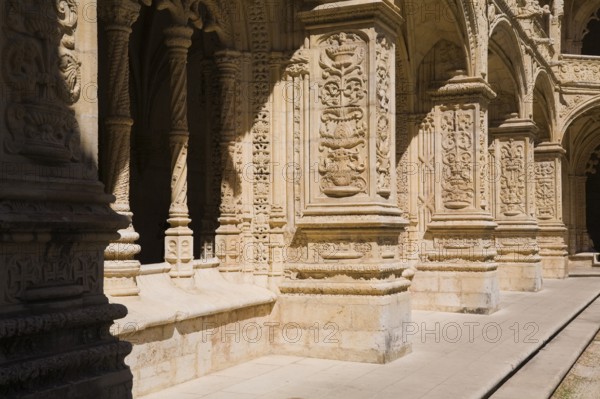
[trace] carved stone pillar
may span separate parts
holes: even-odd
[[[97,24],[89,19],[78,18],[82,10],[96,9],[96,1],[4,0],[0,16],[1,88],[0,116],[0,241],[0,398],[75,398],[122,399],[131,398],[132,375],[123,358],[131,351],[131,343],[118,341],[109,331],[114,320],[125,316],[128,310],[122,305],[110,304],[103,292],[104,251],[109,242],[118,239],[117,230],[126,228],[130,221],[110,208],[115,196],[107,194],[98,178],[97,148],[98,138],[98,103],[83,98],[85,88],[97,79],[98,63]]]
[[[106,191],[115,196],[116,200],[112,207],[115,211],[131,219],[133,215],[129,206],[131,128],[133,124],[130,112],[129,77],[129,40],[132,25],[138,18],[141,6],[137,0],[108,0],[99,3],[99,15],[106,34],[106,60],[108,67],[107,76],[110,82],[106,86],[106,115],[104,122],[106,140],[103,164],[103,172]],[[133,258],[140,252],[140,246],[135,243],[139,237],[131,222],[128,228],[119,231],[120,239],[110,244],[105,251],[105,292],[114,296],[129,296],[138,294],[136,279],[140,269],[140,263]]]
[[[339,342],[335,345],[317,340],[305,340],[301,343],[280,343],[290,348],[302,346],[318,357],[384,363],[401,356],[410,350],[410,345],[402,335],[402,323],[410,321],[409,275],[399,256],[398,238],[407,223],[397,205],[395,185],[396,177],[395,142],[395,46],[398,26],[402,19],[397,8],[386,1],[342,2],[320,6],[301,15],[309,31],[309,38],[295,69],[307,68],[308,73],[290,70],[296,81],[293,90],[307,90],[294,97],[294,118],[287,127],[293,129],[294,157],[301,162],[302,177],[300,181],[295,221],[296,229],[292,246],[296,253],[289,252],[285,279],[280,288],[282,294],[278,303],[282,324],[297,323],[308,337],[316,326],[340,329]]]
[[[188,226],[191,221],[187,204],[187,161],[189,134],[187,118],[187,62],[188,50],[192,43],[193,28],[180,25],[175,25],[164,30],[170,76],[170,98],[171,130],[169,134],[169,141],[171,153],[171,202],[168,221],[170,228],[166,230],[165,245],[165,260],[171,265],[170,276],[174,278],[190,278],[194,275],[193,260],[193,232]]]
[[[540,230],[538,236],[543,274],[543,278],[568,278],[568,265],[566,237],[567,231],[563,221],[562,176],[562,164],[566,151],[557,143],[546,142],[539,145],[535,149],[536,207],[536,214]]]
[[[459,72],[442,87],[430,93],[435,105],[422,124],[434,135],[433,148],[435,157],[436,179],[433,205],[434,211],[424,238],[424,246],[411,291],[415,307],[421,309],[476,313],[491,313],[498,309],[499,295],[496,256],[493,234],[496,226],[489,208],[489,197],[487,177],[488,152],[487,115],[487,105],[495,95],[487,83],[481,79],[462,76]]]
[[[241,177],[239,173],[241,158],[241,146],[237,136],[237,129],[240,118],[240,71],[241,53],[227,50],[215,53],[215,58],[220,89],[220,97],[217,101],[221,107],[219,126],[220,126],[219,148],[220,152],[221,187],[219,227],[216,231],[216,241],[217,255],[220,261],[219,270],[228,273],[236,273],[242,271],[242,265],[239,258],[240,229],[239,228],[241,212],[240,205],[240,195]]]
[[[491,146],[493,155],[491,174],[494,190],[495,217],[498,224],[496,231],[496,239],[499,282],[501,290],[538,291],[542,286],[542,269],[540,261],[538,244],[536,238],[539,230],[535,212],[536,188],[534,157],[534,137],[538,130],[532,120],[509,119],[497,128],[491,128],[490,131],[494,141]]]

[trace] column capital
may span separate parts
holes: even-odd
[[[188,26],[190,24],[199,29],[203,27],[203,21],[201,16],[199,7],[200,5],[200,0],[156,0],[156,6],[158,10],[168,10],[175,25],[182,27]]]
[[[308,29],[318,29],[332,24],[341,25],[359,25],[363,23],[372,25],[374,20],[381,23],[390,31],[397,32],[404,21],[400,13],[400,9],[391,0],[352,0],[348,1],[329,2],[317,6],[311,10],[299,13],[299,17],[306,25]]]
[[[539,129],[533,120],[529,119],[522,119],[517,117],[515,118],[510,118],[501,123],[498,127],[489,128],[490,133],[494,136],[509,137],[513,136],[518,137],[526,137],[530,139],[534,138],[539,131]]]
[[[221,50],[214,53],[215,62],[218,68],[219,75],[223,77],[234,77],[240,70],[240,64],[242,60],[242,53],[232,50]]]
[[[193,28],[186,26],[174,25],[164,29],[165,39],[164,41],[166,46],[169,51],[175,50],[176,51],[183,51],[187,56],[187,50],[191,47],[192,43],[191,39],[194,32]]]
[[[535,151],[536,156],[540,156],[545,155],[553,157],[561,157],[565,155],[566,151],[560,143],[547,142],[543,142],[536,146]]]
[[[105,30],[121,29],[125,29],[130,32],[133,24],[138,19],[141,7],[139,1],[135,0],[105,0],[98,3],[98,18],[106,25]]]
[[[465,102],[472,101],[483,102],[488,102],[496,98],[496,94],[488,83],[483,79],[479,77],[472,77],[466,76],[466,71],[458,70],[453,73],[453,77],[447,81],[445,85],[436,90],[431,91],[427,94],[439,102],[446,101]]]

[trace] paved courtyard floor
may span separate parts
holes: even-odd
[[[406,325],[405,332],[412,337],[413,353],[386,365],[367,364],[279,355],[266,356],[144,397],[144,399],[299,399],[342,398],[347,399],[452,398],[479,398],[489,396],[508,379],[511,375],[538,351],[575,317],[597,299],[600,293],[600,276],[561,280],[546,280],[543,291],[536,293],[502,292],[501,310],[489,316],[417,311],[413,311],[413,323]],[[590,373],[586,361],[581,360],[581,367],[575,367],[572,372]],[[591,315],[594,326],[600,327],[600,311]],[[567,388],[561,386],[555,395],[561,395]],[[532,391],[525,399],[540,397]],[[600,341],[597,350],[596,356],[600,356]],[[571,373],[563,385],[570,383]],[[554,396],[558,398],[571,398],[571,396]]]

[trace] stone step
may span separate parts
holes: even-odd
[[[569,323],[550,341],[545,345],[528,361],[522,366],[503,384],[489,397],[495,399],[511,399],[515,398],[544,399],[551,397],[554,392],[574,364],[596,335],[600,329],[600,299],[596,298],[590,305],[581,312]]]
[[[597,253],[589,252],[581,253],[574,255],[569,256],[569,268],[586,267],[592,267],[597,259]]]

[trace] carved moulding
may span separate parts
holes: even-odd
[[[536,163],[535,169],[536,177],[536,214],[539,220],[548,220],[556,218],[556,184],[555,175],[556,171],[555,162],[551,161],[540,161]]]
[[[365,74],[366,43],[358,34],[341,32],[330,36],[324,41],[319,62],[322,72],[323,81],[320,91],[320,99],[323,106],[321,117],[319,152],[320,150],[319,170],[321,177],[321,189],[324,194],[331,197],[347,197],[366,192],[367,187],[366,172],[368,159],[366,155],[368,130],[365,112],[367,101],[367,80]]]
[[[573,86],[597,86],[600,79],[600,60],[590,57],[579,55],[562,55],[559,64],[553,67],[553,69],[562,83]]]
[[[445,107],[441,107],[440,129],[442,136],[442,162],[444,166],[442,185],[442,201],[444,206],[449,209],[462,209],[474,206],[475,194],[475,185],[473,173],[474,163],[474,128],[476,114],[473,107],[455,107],[449,108]]]
[[[249,90],[251,101],[249,109],[251,117],[253,117],[250,133],[252,145],[252,212],[252,216],[250,228],[252,245],[252,249],[248,255],[255,274],[264,276],[268,275],[270,255],[269,251],[270,231],[269,218],[271,214],[272,183],[272,105],[269,99],[271,94],[270,89],[271,80],[270,69],[270,62],[271,40],[268,28],[268,15],[266,2],[258,0],[252,0],[248,6],[248,24],[251,37],[251,55],[250,59],[251,79]]]
[[[393,46],[389,42],[385,35],[378,35],[376,41],[376,93],[377,99],[376,106],[377,114],[376,151],[377,193],[384,198],[388,198],[391,194],[391,183],[392,175],[390,158],[392,127],[390,121],[391,106],[393,105],[390,96],[392,84],[392,77],[390,73],[391,67],[393,60]]]

